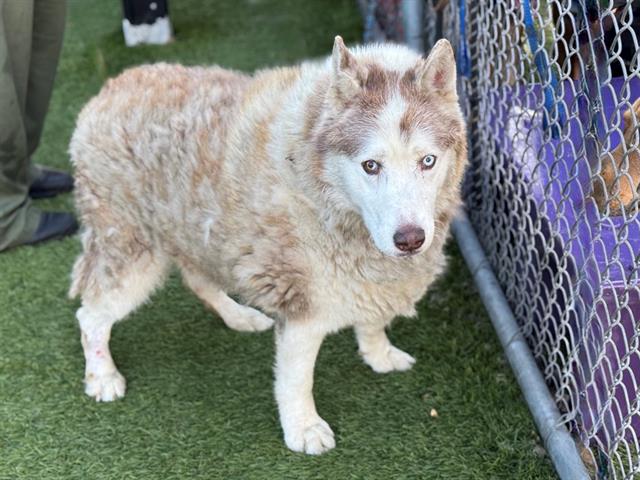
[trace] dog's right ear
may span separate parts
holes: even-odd
[[[344,44],[342,37],[336,35],[332,53],[332,87],[337,99],[343,101],[357,94],[361,86],[361,81],[362,73],[356,59]]]
[[[445,39],[441,39],[434,46],[426,59],[420,61],[417,70],[417,78],[419,86],[426,92],[435,92],[444,98],[453,101],[457,101],[456,84],[456,64],[452,47],[450,43]]]

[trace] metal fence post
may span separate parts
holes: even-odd
[[[462,211],[452,224],[452,229],[459,247],[462,252],[503,348],[510,365],[518,382],[547,451],[561,479],[566,480],[588,480],[589,476],[582,461],[571,436],[562,424],[559,412],[512,313],[508,303],[486,257],[466,214]]]

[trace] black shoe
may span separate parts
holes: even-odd
[[[41,174],[31,185],[29,191],[29,196],[34,199],[37,199],[53,197],[59,194],[73,191],[74,181],[72,176],[64,172],[40,166]]]
[[[75,218],[72,214],[64,212],[42,212],[40,220],[36,231],[29,240],[23,244],[30,245],[50,240],[59,239],[74,234],[78,229],[78,224]]]

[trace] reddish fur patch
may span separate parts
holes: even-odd
[[[192,188],[196,189],[202,182],[206,176],[215,179],[217,176],[220,169],[220,162],[214,158],[209,145],[209,132],[205,129],[201,129],[197,134],[197,138],[196,142],[197,146],[197,154],[200,161],[194,169],[191,177]]]
[[[423,91],[416,82],[416,73],[412,70],[408,70],[400,81],[400,93],[405,100],[408,106],[400,121],[400,129],[403,134],[410,134],[415,128],[427,131],[434,137],[434,141],[443,149],[448,149],[456,144],[464,141],[465,128],[457,107],[457,103],[445,100],[440,95]]]
[[[378,64],[366,64],[359,80],[361,87],[358,93],[350,99],[339,99],[339,104],[332,114],[325,117],[320,125],[317,124],[323,104],[314,98],[310,103],[304,132],[315,133],[314,142],[321,157],[330,152],[342,153],[352,157],[356,155],[363,145],[365,137],[364,133],[375,129],[377,117],[397,90],[409,107],[401,118],[399,127],[402,133],[408,135],[415,129],[427,130],[434,138],[435,142],[445,150],[464,140],[464,126],[457,109],[452,112],[452,102],[443,100],[437,93],[423,91],[418,84],[415,69],[410,69],[401,76],[397,72],[386,70]],[[444,75],[440,71],[436,75],[436,80],[444,81]]]
[[[265,215],[257,226],[259,230],[259,239],[279,238],[278,244],[258,240],[235,265],[234,272],[239,278],[243,278],[241,294],[246,300],[269,313],[276,315],[284,313],[290,320],[306,318],[311,307],[309,297],[309,273],[300,257],[300,240],[296,235],[287,215],[273,213]]]
[[[441,70],[437,70],[433,77],[434,88],[442,88],[445,86],[444,83],[444,72]]]
[[[389,71],[376,64],[367,64],[363,69],[358,79],[361,87],[355,95],[348,99],[338,98],[338,105],[334,106],[333,114],[327,116],[316,130],[315,140],[316,148],[320,154],[325,154],[331,151],[353,156],[361,149],[364,137],[363,132],[369,131],[375,128],[377,116],[384,107],[398,83],[399,77],[397,72]]]

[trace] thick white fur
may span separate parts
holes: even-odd
[[[275,392],[286,445],[293,450],[316,455],[335,447],[333,431],[317,412],[312,392],[315,360],[325,335],[353,325],[363,360],[377,372],[408,370],[416,360],[390,344],[384,329],[396,315],[413,316],[415,303],[444,267],[443,247],[450,219],[458,204],[460,180],[465,162],[464,128],[451,81],[456,69],[449,44],[439,43],[427,62],[405,47],[382,45],[347,50],[338,37],[332,58],[291,68],[259,72],[253,77],[216,68],[188,68],[168,65],[148,66],[130,70],[110,82],[82,111],[70,147],[77,178],[76,200],[86,230],[83,236],[84,251],[73,268],[71,294],[82,296],[82,306],[77,313],[86,361],[86,393],[100,402],[124,396],[125,381],[111,358],[108,344],[112,325],[140,305],[162,281],[170,263],[181,269],[186,284],[234,330],[257,331],[269,328],[276,318]],[[382,107],[362,113],[373,119],[352,140],[360,145],[353,154],[322,144],[333,124],[349,106],[344,94],[359,96],[375,63],[391,81],[381,82],[378,97],[371,97]],[[392,238],[397,229],[408,223],[422,227],[427,235],[423,246],[412,256],[401,257]],[[448,114],[460,131],[454,143],[442,140],[437,109]],[[360,163],[373,158],[385,164],[380,176],[367,176]],[[400,129],[406,111],[415,108],[422,127]],[[423,100],[418,106],[398,86],[404,77]],[[420,172],[418,163],[425,154],[438,155],[434,169]],[[234,302],[232,294],[266,313]],[[342,138],[343,150],[351,145]]]

